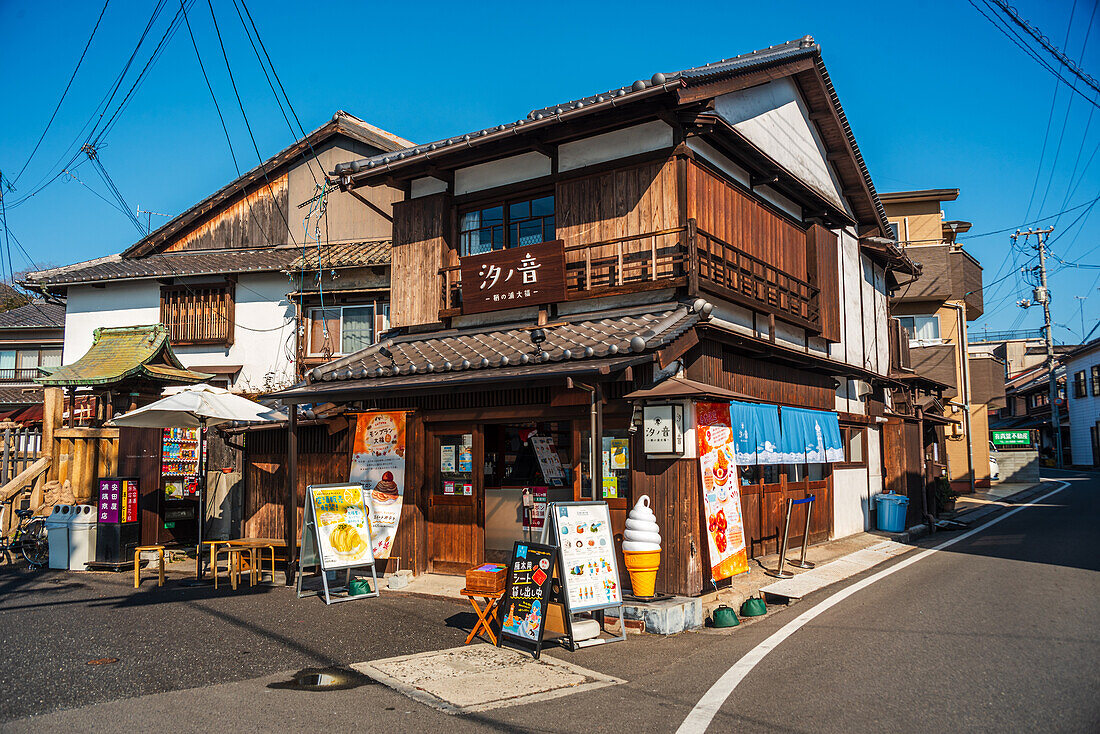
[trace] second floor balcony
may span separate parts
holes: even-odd
[[[564,300],[570,301],[672,288],[682,289],[692,295],[705,293],[750,309],[772,315],[778,320],[818,333],[822,330],[821,289],[700,228],[692,218],[685,226],[651,231],[583,244],[559,241],[564,257]],[[462,265],[441,268],[441,289],[440,318],[453,317],[463,313]]]

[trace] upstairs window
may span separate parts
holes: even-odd
[[[39,376],[39,368],[52,368],[61,366],[62,348],[25,348],[0,350],[0,380],[32,380]]]
[[[1093,396],[1100,396],[1100,364],[1091,366],[1091,392]]]
[[[174,345],[209,344],[232,345],[234,340],[234,286],[230,283],[225,284],[163,287],[161,293],[160,320],[169,330],[170,342]]]
[[[908,331],[910,342],[920,342],[935,341],[940,339],[940,328],[938,316],[901,316],[897,317],[903,327]]]
[[[1074,374],[1074,398],[1083,398],[1087,396],[1087,391],[1086,372],[1082,370]]]
[[[554,197],[550,195],[535,198],[512,201],[466,211],[460,217],[460,254],[464,256],[481,254],[495,250],[532,245],[553,240],[555,236]]]
[[[389,304],[383,300],[367,304],[313,308],[309,310],[308,356],[327,357],[354,353],[374,344],[379,334],[389,329]]]

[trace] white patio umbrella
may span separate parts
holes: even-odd
[[[260,422],[286,419],[286,414],[225,390],[207,385],[198,385],[176,392],[150,404],[114,418],[108,425],[131,427],[158,428],[204,428],[228,422]],[[203,468],[203,442],[200,437],[198,458],[199,474],[199,530],[197,578],[202,579],[202,547],[206,507],[205,502],[206,477]]]

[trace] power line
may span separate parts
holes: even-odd
[[[1049,39],[1027,21],[1021,18],[1013,7],[1008,5],[1001,0],[984,0],[994,4],[1015,24],[1021,28],[1051,55],[1076,77],[1090,87],[1095,92],[1100,94],[1100,84],[1070,59],[1059,49],[1052,44]],[[1072,86],[1073,91],[1088,99],[1083,93]],[[1096,105],[1094,100],[1088,100]]]
[[[184,10],[184,18],[200,70],[216,110],[238,178],[242,177],[242,172],[238,163],[227,126],[201,57],[186,11]],[[246,196],[244,200],[250,216],[257,229],[269,245],[273,244],[270,237],[256,218],[250,202]],[[181,0],[181,9],[184,5],[184,0]]]
[[[1022,36],[1006,23],[1004,28],[997,17],[991,16],[973,0],[967,0],[971,5],[996,28],[1024,53],[1049,71],[1069,87],[1070,82],[1064,77],[1048,62],[1027,46]],[[1090,103],[1100,106],[1096,100],[1089,99]],[[983,0],[987,5],[991,0]],[[1079,95],[1083,93],[1078,91]]]
[[[277,211],[285,224],[292,243],[297,244],[288,218],[282,209],[274,195],[271,182],[267,172],[265,162],[261,154],[241,99],[235,80],[212,5],[211,0],[207,0],[208,5],[218,41],[234,93],[253,147],[258,159],[260,168],[267,186],[265,187]]]
[[[56,117],[78,72],[99,27],[110,0],[106,0],[100,12],[76,65],[45,127],[26,161],[10,183],[14,186],[28,166],[37,152]]]

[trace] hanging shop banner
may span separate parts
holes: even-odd
[[[564,473],[560,459],[551,437],[531,434],[529,439],[537,457],[543,477],[549,485],[556,487],[564,486]]]
[[[138,478],[127,478],[109,477],[99,479],[98,502],[97,506],[99,523],[125,523],[137,521],[139,517],[137,513],[139,492],[138,487]]]
[[[604,502],[576,502],[572,503],[553,503],[550,512],[553,522],[548,536],[557,539],[561,549],[563,596],[570,613],[616,606],[622,603],[621,589],[608,507]]]
[[[508,570],[507,584],[501,607],[503,616],[498,644],[506,637],[534,646],[536,659],[540,654],[547,610],[549,604],[557,550],[554,546],[532,543],[516,542]]]
[[[364,501],[365,490],[357,483],[330,485],[314,485],[309,488],[310,498],[309,513],[302,529],[311,537],[303,537],[303,550],[312,545],[319,559],[322,569],[327,571],[369,565],[374,562],[370,540],[372,536],[370,509]]]
[[[361,484],[365,492],[365,499],[371,515],[371,544],[374,558],[388,559],[401,516],[405,483],[406,428],[404,412],[393,412],[376,412],[359,414],[354,439],[350,480]]]
[[[696,403],[697,424],[696,432],[709,545],[712,579],[718,580],[747,572],[749,568],[745,541],[736,457],[736,440],[730,425],[730,411],[728,403]]]
[[[508,248],[460,258],[460,266],[462,289],[462,313],[471,314],[557,302],[566,300],[566,287],[564,245],[562,239],[539,244]]]

